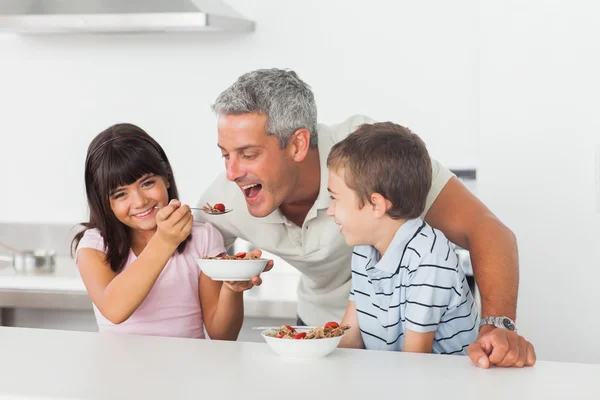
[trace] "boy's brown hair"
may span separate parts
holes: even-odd
[[[370,201],[371,193],[378,193],[391,202],[392,206],[387,213],[392,219],[410,219],[419,217],[423,212],[432,179],[431,161],[424,142],[407,128],[390,122],[363,124],[346,138],[333,146],[327,160],[327,166],[335,172],[344,169],[346,186],[358,193],[360,209]]]

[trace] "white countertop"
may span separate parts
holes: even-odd
[[[444,399],[476,400],[487,399],[600,399],[600,365],[547,362],[540,361],[533,368],[481,370],[473,366],[467,357],[392,352],[338,349],[325,358],[310,361],[290,360],[279,357],[266,344],[152,337],[12,328],[0,328],[0,398],[173,399],[298,399],[365,399],[375,396],[379,398]],[[389,389],[382,389],[383,384],[389,385]]]
[[[256,287],[245,293],[245,315],[251,317],[296,318],[297,296],[297,286],[299,275],[288,266],[277,269],[277,260],[275,260],[275,269],[263,275],[263,283],[260,287]],[[23,292],[43,292],[47,294],[54,293],[58,296],[63,294],[87,296],[87,292],[76,268],[73,259],[67,256],[63,256],[56,259],[56,267],[54,273],[24,274],[18,274],[9,264],[0,264],[0,293],[4,291]]]

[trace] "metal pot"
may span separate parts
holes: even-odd
[[[51,272],[55,270],[56,252],[52,250],[25,250],[18,253],[14,253],[10,255],[0,255],[0,261],[10,262],[17,272]]]

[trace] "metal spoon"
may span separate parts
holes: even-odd
[[[211,212],[201,208],[190,207],[191,210],[197,210],[202,211],[210,215],[220,215],[228,213],[234,210],[230,209],[227,209],[223,212]],[[160,209],[166,207],[164,206],[156,206],[153,208]]]
[[[11,252],[19,254],[23,254],[24,252],[21,250],[19,250],[10,246],[0,242],[0,247],[1,247]]]

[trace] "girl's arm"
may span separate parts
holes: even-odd
[[[178,202],[173,201],[170,205],[160,210],[156,217],[158,228],[156,233],[135,261],[119,274],[113,272],[105,260],[105,253],[95,249],[85,248],[78,250],[77,257],[80,274],[88,292],[92,300],[104,317],[115,324],[119,324],[127,320],[145,299],[168,261],[182,241],[189,235],[194,219],[188,206],[183,206]]]
[[[242,327],[244,317],[243,296],[243,292],[255,286],[260,286],[263,280],[258,276],[253,277],[250,281],[226,282],[214,281],[203,273],[201,273],[199,279],[199,294],[203,317],[207,332],[210,338],[216,340],[236,340]],[[269,260],[263,272],[269,271],[273,266],[273,261]],[[259,250],[254,250],[248,254],[260,257],[263,253]]]
[[[237,292],[231,289],[230,286],[219,281],[214,281],[202,272],[199,279],[199,290],[201,307],[205,326],[209,337],[214,340],[236,340],[242,327],[244,314],[243,301],[243,292]]]

